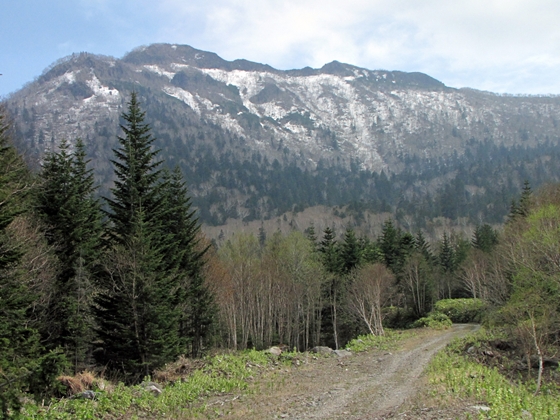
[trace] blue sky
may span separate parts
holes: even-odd
[[[136,47],[157,42],[187,44],[199,49],[214,52],[228,60],[242,58],[271,65],[279,69],[314,67],[336,60],[367,68],[424,72],[452,87],[468,87],[502,93],[560,94],[560,2],[554,0],[144,0],[3,0],[0,20],[0,98],[16,90],[40,75],[45,68],[58,59],[75,52],[85,51],[119,58]]]

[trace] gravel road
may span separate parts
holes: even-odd
[[[400,418],[399,407],[414,397],[423,385],[422,373],[433,356],[454,338],[463,336],[477,329],[477,325],[454,325],[451,329],[440,331],[426,331],[404,342],[402,348],[393,352],[372,351],[353,355],[345,358],[320,358],[296,368],[281,372],[274,380],[262,385],[257,393],[223,402],[215,411],[216,417],[234,419],[379,419]]]

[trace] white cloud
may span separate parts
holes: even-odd
[[[333,60],[345,62],[366,68],[425,72],[451,86],[466,86],[499,92],[560,93],[560,2],[553,0],[213,0],[196,1],[176,0],[79,0],[71,4],[65,0],[54,0],[41,8],[26,9],[23,2],[10,3],[8,15],[25,12],[25,19],[17,20],[26,24],[20,31],[3,31],[5,46],[15,45],[19,51],[29,51],[29,57],[37,57],[37,39],[41,40],[40,57],[47,56],[50,61],[38,63],[36,73],[56,59],[71,52],[88,51],[119,56],[139,45],[157,42],[181,43],[216,53],[228,60],[242,58],[272,65],[280,69],[299,68],[306,66],[319,67]],[[3,83],[9,82],[5,74]]]
[[[386,0],[220,0],[197,3],[197,7],[181,0],[162,0],[158,10],[166,20],[161,32],[165,37],[213,51],[228,59],[244,58],[269,64],[279,68],[294,68],[308,65],[318,67],[335,59],[364,67],[419,71],[441,78],[448,84],[468,85],[477,82],[483,85],[478,88],[494,90],[512,89],[516,91],[546,89],[546,84],[537,81],[540,74],[559,70],[560,42],[560,3],[550,0],[394,0],[390,2]],[[547,80],[555,91],[560,91],[560,81]],[[508,74],[513,82],[504,84],[503,73]],[[198,32],[194,32],[189,22],[194,22]]]

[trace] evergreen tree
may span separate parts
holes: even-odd
[[[414,248],[415,241],[413,236],[409,233],[403,233],[400,228],[396,228],[393,224],[392,220],[388,219],[384,224],[381,237],[379,240],[379,244],[386,266],[391,269],[398,279],[409,255],[410,255]]]
[[[96,313],[99,335],[102,341],[102,347],[96,354],[100,362],[123,372],[133,381],[174,359],[181,353],[179,334],[180,311],[176,297],[180,281],[174,266],[183,258],[168,255],[174,236],[172,232],[164,231],[165,219],[170,213],[170,208],[162,198],[162,188],[158,167],[162,162],[155,160],[159,151],[151,150],[154,139],[151,135],[149,125],[144,123],[145,113],[140,110],[137,95],[133,93],[126,112],[122,116],[126,124],[121,126],[125,135],[118,138],[121,147],[114,152],[118,160],[113,161],[117,178],[112,192],[114,198],[107,201],[111,210],[108,214],[110,242],[107,251],[105,267],[100,278],[101,293],[97,298]]]
[[[354,269],[360,265],[361,261],[361,253],[362,249],[353,229],[347,229],[345,234],[344,241],[341,246],[340,250],[341,268],[343,273],[347,274]]]
[[[341,273],[342,268],[342,264],[334,231],[329,227],[325,228],[323,238],[319,246],[319,250],[324,269],[328,273],[327,280],[323,285],[323,292],[325,305],[322,311],[322,317],[326,322],[322,324],[323,334],[329,337],[327,343],[338,348],[340,342],[339,337],[339,310],[341,298],[341,290],[343,285],[343,281]]]
[[[152,148],[155,139],[151,134],[151,127],[144,122],[145,114],[140,108],[136,93],[132,92],[127,112],[122,114],[125,124],[120,126],[124,133],[124,137],[117,137],[121,147],[113,150],[117,159],[111,161],[114,165],[116,178],[115,185],[111,190],[113,198],[105,198],[111,210],[108,214],[111,225],[109,232],[115,242],[123,244],[136,232],[137,224],[141,215],[154,229],[161,219],[163,207],[159,197],[160,193],[159,182],[162,171],[157,169],[163,162],[156,159],[160,151]]]
[[[508,222],[512,221],[519,217],[524,218],[528,216],[532,203],[532,190],[529,181],[525,180],[524,184],[519,203],[513,198],[510,207],[510,211],[508,215]]]
[[[525,180],[523,188],[521,195],[517,212],[519,216],[524,217],[528,217],[529,213],[532,203],[532,190],[529,181]]]
[[[261,220],[261,225],[259,228],[258,234],[259,244],[262,247],[260,248],[264,248],[266,241],[266,232],[263,225],[263,223]]]
[[[471,243],[473,248],[478,249],[482,251],[487,253],[491,252],[493,248],[497,245],[498,241],[498,235],[496,231],[488,224],[476,226]]]
[[[440,274],[439,290],[440,294],[440,298],[451,298],[454,285],[454,274],[457,264],[456,251],[448,235],[444,232],[443,238],[440,244],[438,259]]]
[[[310,225],[304,232],[307,239],[311,241],[312,244],[314,249],[317,249],[318,243],[317,244],[317,239],[318,239],[316,234],[314,225],[312,222]]]
[[[420,253],[428,264],[432,265],[434,262],[434,257],[432,252],[430,248],[430,244],[426,240],[421,230],[419,230],[416,235],[414,248],[415,247],[416,251]]]
[[[455,271],[456,266],[455,255],[455,251],[453,247],[450,239],[448,235],[444,232],[443,238],[440,247],[439,254],[438,258],[441,269],[444,273],[451,273]]]
[[[379,241],[380,248],[384,259],[385,265],[395,273],[397,273],[398,259],[399,252],[400,232],[394,225],[391,219],[387,219],[384,223],[380,240]]]
[[[26,378],[25,370],[32,359],[39,354],[39,343],[37,331],[28,327],[27,310],[31,305],[34,297],[23,282],[19,278],[15,269],[23,251],[12,247],[6,234],[6,229],[18,214],[24,211],[26,201],[24,197],[30,186],[25,182],[29,179],[25,166],[13,147],[8,143],[7,126],[3,124],[3,114],[0,113],[0,309],[0,371],[2,375],[0,379],[0,412],[3,416],[7,414],[8,410],[14,408],[18,410],[20,405],[18,391],[24,386]]]
[[[322,256],[322,261],[325,268],[327,272],[336,274],[340,273],[341,267],[341,263],[338,251],[337,241],[336,240],[334,231],[329,227],[325,228],[323,238],[319,245],[319,250]]]
[[[41,175],[43,181],[38,189],[37,200],[37,210],[47,226],[46,236],[49,244],[53,244],[60,268],[53,290],[57,297],[51,301],[47,330],[43,332],[45,345],[52,349],[61,346],[68,358],[73,362],[74,370],[78,371],[86,367],[91,342],[93,338],[93,322],[91,312],[93,289],[92,278],[94,266],[98,261],[102,231],[99,201],[93,197],[95,189],[92,170],[88,169],[84,143],[78,138],[73,154],[69,152],[70,145],[65,141],[61,142],[59,151],[47,153],[44,162]]]
[[[22,270],[20,263],[28,250],[25,246],[14,244],[8,232],[11,224],[18,218],[27,217],[23,214],[32,207],[29,195],[32,179],[22,159],[10,144],[2,110],[0,110],[0,417],[7,417],[10,412],[16,417],[21,405],[21,392],[27,391],[33,394],[39,400],[48,396],[53,387],[54,378],[58,375],[64,360],[56,354],[43,355],[38,332],[34,326],[30,314],[37,296],[30,287],[29,274]]]
[[[194,211],[191,207],[191,201],[180,169],[176,167],[172,173],[164,169],[162,192],[162,201],[165,205],[166,209],[162,227],[162,235],[171,235],[166,251],[165,260],[171,265],[168,269],[178,276],[180,286],[177,291],[176,299],[180,309],[180,331],[181,347],[185,349],[189,347],[189,353],[193,356],[199,356],[205,340],[209,338],[214,322],[216,311],[213,295],[205,283],[202,271],[204,263],[204,255],[210,246],[203,246],[200,242],[200,225]]]

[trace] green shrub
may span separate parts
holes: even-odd
[[[486,305],[481,299],[446,299],[435,302],[434,311],[447,315],[453,323],[464,323],[481,322],[482,317],[486,309]]]
[[[385,335],[381,336],[371,335],[373,334],[362,335],[352,340],[346,345],[346,349],[355,352],[359,352],[366,351],[371,349],[388,350],[394,349],[401,340],[408,338],[413,334],[408,331],[396,331],[385,329]]]
[[[436,312],[432,312],[426,317],[421,318],[414,322],[411,326],[413,328],[419,328],[426,327],[436,329],[446,329],[452,326],[452,322],[450,318],[446,315],[442,313]]]

